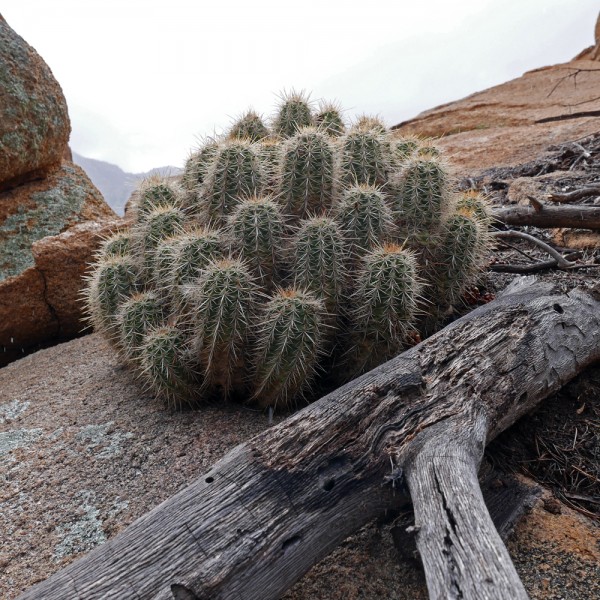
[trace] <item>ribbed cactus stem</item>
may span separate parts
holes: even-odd
[[[355,123],[352,128],[354,130],[368,130],[372,131],[376,133],[383,134],[387,132],[387,128],[383,120],[379,116],[369,115],[360,115],[357,119]]]
[[[246,375],[246,356],[250,321],[256,310],[258,295],[256,283],[248,270],[242,261],[231,259],[223,259],[208,264],[194,284],[190,284],[186,292],[186,305],[194,322],[194,329],[192,333],[195,353],[204,372],[204,388],[210,393],[225,397],[234,389],[243,389]]]
[[[261,311],[260,325],[256,334],[257,340],[257,351],[255,358],[254,397],[261,407],[287,405],[307,388],[315,374],[318,359],[323,349],[323,329],[325,325],[325,308],[323,302],[308,292],[290,288],[278,290]]]
[[[159,207],[179,207],[183,201],[181,192],[177,185],[165,178],[154,176],[143,181],[138,190],[133,202],[135,219],[138,223],[146,220],[149,214]]]
[[[285,227],[283,215],[280,206],[269,196],[256,196],[243,201],[236,207],[229,220],[228,229],[233,250],[242,259],[255,275],[262,286],[267,289],[271,288],[277,279],[278,267],[281,263],[284,249],[284,233]]]
[[[402,164],[416,153],[419,147],[419,138],[412,136],[404,136],[393,140],[392,145],[392,149],[395,159],[398,164]]]
[[[228,136],[231,139],[245,139],[254,142],[258,142],[269,135],[269,131],[261,116],[252,110],[249,110],[236,120],[235,120],[230,129]]]
[[[129,231],[120,231],[113,233],[103,240],[96,255],[96,259],[125,256],[131,253],[133,247],[132,236]]]
[[[363,184],[350,187],[345,190],[334,211],[336,221],[339,223],[346,237],[350,250],[354,256],[360,256],[375,246],[380,244],[389,239],[394,229],[394,221],[392,211],[388,205],[384,194],[380,188]]]
[[[183,206],[186,210],[193,214],[199,212],[198,199],[198,195],[204,182],[208,172],[218,152],[218,142],[210,137],[205,141],[201,147],[190,155],[185,164],[184,171],[181,178],[184,191]]]
[[[285,138],[295,135],[301,128],[313,125],[313,119],[309,97],[302,92],[296,92],[292,90],[291,92],[282,94],[280,104],[275,118],[273,122],[273,130],[275,134]]]
[[[301,222],[293,242],[294,256],[293,261],[294,284],[295,288],[310,290],[318,297],[324,300],[328,312],[335,315],[339,306],[346,275],[346,261],[348,256],[346,244],[341,228],[331,217],[315,217]]]
[[[157,293],[152,292],[135,293],[121,304],[117,317],[121,342],[121,346],[127,359],[136,362],[141,359],[140,352],[143,339],[148,330],[159,326],[164,318],[163,305]]]
[[[138,269],[132,257],[127,255],[106,258],[97,263],[88,281],[88,286],[86,292],[88,309],[91,322],[96,330],[103,332],[111,341],[116,341],[118,336],[115,330],[116,324],[116,314],[120,304],[136,291],[137,287]]]
[[[347,185],[359,184],[382,185],[386,182],[388,172],[391,167],[387,134],[371,129],[362,127],[353,129],[340,139],[339,161],[340,177],[342,182]]]
[[[219,230],[204,228],[198,228],[178,236],[178,243],[173,262],[171,276],[168,280],[174,285],[184,285],[194,281],[208,264],[223,257],[224,242],[223,233]]]
[[[176,207],[171,205],[162,205],[156,207],[148,213],[145,219],[134,228],[134,234],[137,239],[136,252],[139,257],[140,255],[144,278],[147,282],[153,277],[154,271],[154,266],[155,252],[161,241],[180,233],[183,229],[185,218],[183,211]]]
[[[455,213],[443,225],[440,237],[440,242],[434,254],[432,281],[432,286],[429,293],[436,304],[443,306],[453,305],[460,301],[462,295],[473,276],[479,269],[485,259],[487,246],[487,237],[485,229],[478,220],[460,213]]]
[[[334,150],[329,138],[326,134],[314,128],[305,128],[286,141],[282,150],[279,176],[278,197],[284,205],[287,212],[299,218],[305,218],[310,214],[314,214],[330,206],[333,196],[334,174]]]
[[[395,244],[387,244],[372,251],[363,258],[355,292],[351,300],[353,306],[351,327],[354,333],[352,337],[352,347],[348,354],[354,374],[365,371],[391,358],[400,351],[416,319],[418,303],[421,293],[422,286],[417,273],[417,262],[413,253]]]
[[[484,226],[490,225],[492,219],[489,205],[484,195],[480,192],[476,190],[471,190],[457,194],[455,210],[458,214],[462,214],[478,221]]]
[[[445,216],[451,208],[450,185],[450,178],[445,164],[437,158],[415,156],[407,162],[403,171],[393,185],[398,189],[397,202],[401,226],[411,234],[422,236],[437,230]]]
[[[319,104],[319,109],[314,118],[315,125],[319,130],[324,132],[333,137],[338,137],[344,134],[346,129],[342,116],[341,109],[337,104],[329,102],[323,102]]]
[[[257,149],[258,155],[264,170],[265,179],[265,183],[262,190],[267,194],[276,192],[277,186],[282,146],[280,139],[273,137],[267,137],[257,143]]]
[[[142,376],[151,390],[158,396],[163,397],[172,409],[180,409],[184,401],[189,401],[193,393],[193,374],[187,363],[185,355],[186,340],[184,335],[176,326],[163,326],[155,328],[151,328],[144,337],[140,348],[140,359]]]
[[[230,140],[221,144],[207,175],[200,196],[202,215],[206,223],[219,226],[224,224],[227,217],[242,199],[260,193],[265,182],[265,173],[256,151],[256,147],[247,140]]]

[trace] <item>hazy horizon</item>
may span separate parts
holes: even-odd
[[[514,78],[533,68],[567,61],[592,43],[598,0],[528,0],[464,0],[449,4],[441,0],[426,0],[417,6],[406,2],[374,0],[365,14],[362,2],[305,0],[301,6],[266,0],[257,0],[251,4],[236,0],[223,0],[217,5],[198,5],[187,1],[91,0],[83,3],[61,0],[50,3],[39,0],[4,0],[1,12],[11,27],[41,54],[61,85],[68,102],[72,126],[71,149],[85,157],[110,162],[133,174],[168,165],[180,167],[200,138],[226,128],[234,117],[251,107],[267,117],[272,113],[279,91],[292,88],[308,90],[314,100],[322,98],[340,101],[348,119],[363,113],[380,115],[390,126],[431,108]]]

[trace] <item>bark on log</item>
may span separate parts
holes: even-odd
[[[589,364],[600,358],[600,297],[583,292],[557,293],[546,284],[536,284],[524,277],[511,290],[394,359],[350,383],[230,452],[199,480],[132,524],[124,532],[23,594],[20,599],[150,598],[267,600],[277,598],[305,572],[365,522],[408,500],[402,484],[404,474],[413,498],[419,530],[417,538],[432,598],[495,599],[528,597],[482,502],[476,472],[485,444]]]
[[[549,206],[541,203],[538,207],[517,205],[505,207],[493,210],[492,215],[495,219],[507,225],[524,226],[528,225],[546,228],[562,228],[560,227],[600,230],[600,207],[596,206]]]

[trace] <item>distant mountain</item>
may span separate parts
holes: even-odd
[[[125,204],[140,180],[155,175],[170,176],[179,175],[183,170],[172,166],[155,168],[145,173],[127,173],[116,165],[102,161],[85,157],[73,152],[73,162],[83,168],[93,183],[100,191],[111,208],[119,215],[123,215]]]

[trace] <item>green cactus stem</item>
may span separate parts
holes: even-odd
[[[249,110],[233,122],[228,135],[229,139],[245,139],[253,142],[257,142],[269,136],[269,131],[262,118],[254,110]]]
[[[395,244],[387,244],[372,251],[364,257],[358,276],[356,290],[352,298],[353,311],[351,321],[351,347],[348,353],[349,375],[355,375],[370,369],[391,358],[401,350],[408,334],[412,329],[417,316],[422,284],[417,274],[417,261],[413,253]]]
[[[200,197],[202,216],[206,224],[220,226],[224,224],[227,217],[242,198],[251,196],[260,193],[265,183],[265,172],[254,145],[247,140],[229,140],[219,145],[217,154],[210,168],[203,186]]]
[[[441,223],[446,214],[451,210],[450,179],[445,163],[436,157],[423,157],[415,156],[406,162],[404,169],[391,185],[397,190],[397,206],[399,213],[401,229],[406,229],[410,234],[423,238],[438,230]]]
[[[346,260],[348,256],[346,243],[341,228],[331,217],[315,217],[301,222],[293,241],[293,262],[294,286],[299,289],[305,289],[311,291],[324,301],[328,312],[335,315],[339,306],[346,275]]]
[[[137,290],[138,269],[134,260],[130,255],[108,257],[98,262],[88,280],[86,294],[89,318],[95,330],[103,333],[109,340],[116,342],[118,338],[118,333],[115,329],[116,325],[116,313],[121,303]]]
[[[315,124],[317,128],[332,137],[338,137],[344,134],[346,129],[342,116],[341,108],[335,103],[329,102],[321,102],[318,110],[314,118]]]
[[[293,90],[290,92],[284,92],[281,96],[281,100],[272,127],[275,134],[285,138],[292,137],[303,128],[309,126],[313,125],[313,119],[309,97],[302,92],[297,92]]]
[[[270,289],[276,280],[284,251],[284,237],[285,225],[283,216],[280,206],[269,196],[256,196],[243,201],[236,207],[229,220],[228,230],[233,250],[254,274],[265,289]]]
[[[175,183],[165,178],[156,176],[152,176],[141,183],[137,191],[134,195],[133,206],[134,217],[137,222],[141,222],[145,220],[151,212],[160,207],[179,207],[182,203],[182,195],[181,191]]]
[[[135,293],[121,304],[116,318],[120,332],[121,346],[127,359],[134,362],[141,360],[140,351],[143,339],[149,329],[160,326],[164,317],[163,305],[157,293],[153,292],[141,292]]]
[[[454,305],[459,302],[468,284],[472,282],[473,275],[480,269],[487,254],[488,240],[485,227],[476,219],[457,212],[450,217],[443,225],[440,237],[440,241],[435,250],[431,276],[432,284],[429,294],[436,304],[442,307]]]
[[[164,398],[171,409],[181,409],[184,402],[190,402],[193,395],[194,381],[194,375],[187,363],[185,353],[186,339],[183,333],[175,326],[162,326],[155,328],[150,328],[143,338],[140,350],[141,376],[148,386],[156,395]]]
[[[291,288],[279,289],[263,308],[261,312],[260,326],[257,332],[257,352],[254,359],[255,364],[254,391],[253,397],[261,407],[271,407],[287,406],[304,391],[308,388],[316,372],[318,358],[323,353],[323,332],[326,314],[323,302],[309,292]]]
[[[341,138],[338,158],[339,162],[340,178],[343,183],[347,185],[361,184],[374,185],[383,185],[387,180],[387,175],[391,165],[387,135],[372,129],[362,127],[354,128]]]
[[[341,199],[335,207],[335,219],[340,225],[345,235],[351,253],[355,256],[360,256],[375,246],[389,240],[394,230],[394,221],[392,211],[386,201],[385,196],[380,188],[363,184],[350,187],[344,191]]]
[[[354,130],[360,131],[361,130],[367,130],[375,132],[375,133],[384,134],[387,132],[387,128],[385,124],[381,118],[377,116],[369,115],[360,115],[357,119],[352,128]]]
[[[286,141],[282,150],[280,166],[278,192],[277,196],[284,205],[287,212],[299,218],[304,218],[311,214],[315,214],[330,205],[333,197],[334,173],[334,150],[328,135],[314,128],[305,128]]]
[[[185,293],[187,309],[190,313],[194,323],[194,328],[192,334],[194,351],[203,370],[205,379],[203,387],[208,393],[226,397],[234,390],[244,389],[246,377],[246,354],[251,319],[256,311],[258,296],[257,286],[247,267],[239,260],[227,258],[209,263],[194,283],[188,286]]]
[[[103,240],[98,251],[95,256],[97,260],[113,257],[125,256],[131,253],[133,247],[132,236],[129,231],[118,231],[111,234]]]
[[[136,255],[140,257],[144,279],[148,281],[153,278],[155,267],[155,252],[161,241],[176,235],[184,230],[185,215],[181,209],[171,205],[160,205],[150,211],[143,222],[137,224],[133,229],[136,240]]]

